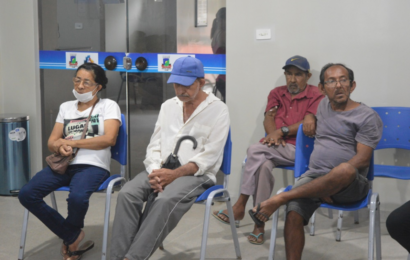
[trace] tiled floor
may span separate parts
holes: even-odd
[[[365,218],[369,215],[364,211],[360,212],[360,219],[361,223],[357,225],[353,224],[353,217],[349,213],[345,216],[341,243],[335,241],[336,219],[328,219],[325,215],[326,211],[321,211],[317,217],[316,236],[310,237],[306,228],[306,244],[302,259],[317,260],[324,259],[357,260],[367,259],[368,235],[368,222]],[[177,227],[164,242],[165,251],[157,250],[150,259],[155,260],[178,260],[199,259],[202,229],[205,207],[201,205],[194,205],[192,209],[186,214]],[[18,259],[18,253],[23,213],[23,209],[16,197],[0,197],[0,260]],[[49,231],[34,217],[30,214],[25,254],[25,260],[47,260],[62,259],[59,252],[61,241]],[[105,194],[94,194],[91,199],[90,209],[86,217],[86,239],[95,240],[95,248],[83,256],[82,260],[101,259],[101,249]],[[236,259],[229,226],[221,223],[211,217],[207,251],[207,259]],[[258,260],[267,259],[269,246],[270,228],[271,222],[268,222],[268,229],[266,233],[267,242],[259,246],[248,243],[246,236],[252,229],[252,221],[247,215],[238,230],[242,259]],[[388,212],[382,212],[381,222],[382,240],[382,259],[407,259],[407,252],[388,236],[385,226],[385,220]],[[278,225],[279,231],[275,259],[285,259],[283,238],[282,234],[283,228],[282,216]],[[67,193],[59,191],[56,195],[60,211],[66,213],[66,204],[65,200]],[[224,204],[218,203],[212,208],[216,210],[224,208]],[[113,196],[112,210],[114,210],[117,192]],[[114,217],[111,213],[111,224]]]

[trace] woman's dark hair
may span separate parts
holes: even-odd
[[[213,21],[213,25],[212,25],[210,38],[213,39],[216,33],[219,28],[218,24],[222,22],[226,23],[226,9],[225,7],[221,7],[216,14],[216,18]]]
[[[77,71],[76,69],[76,74],[80,69],[84,69],[93,73],[94,77],[94,81],[102,86],[102,89],[105,89],[108,82],[108,78],[106,76],[105,70],[101,67],[98,65],[94,63],[85,63],[78,67]]]
[[[341,66],[345,68],[348,72],[349,79],[351,83],[351,85],[354,80],[354,74],[352,70],[343,64],[339,63],[327,63],[322,69],[320,73],[320,82],[323,86],[324,84],[324,74],[328,68],[329,68],[333,66]]]

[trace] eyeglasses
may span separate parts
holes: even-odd
[[[93,83],[86,79],[84,80],[79,79],[81,78],[75,78],[74,76],[73,81],[73,82],[75,86],[79,86],[81,83],[82,82],[83,82],[83,86],[87,88],[88,88],[92,87],[100,84],[96,83]]]
[[[336,87],[337,83],[339,82],[341,86],[348,86],[350,84],[351,80],[347,79],[340,79],[339,81],[331,79],[331,80],[326,81],[324,82],[328,87],[332,88]]]

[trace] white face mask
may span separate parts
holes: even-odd
[[[97,87],[95,89],[86,93],[81,94],[79,93],[74,89],[73,88],[73,93],[76,98],[79,102],[86,103],[92,100],[97,93],[93,94],[95,95],[92,94],[93,92]]]

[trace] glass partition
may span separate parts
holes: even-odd
[[[205,16],[207,19],[206,26],[195,27],[195,1],[181,0],[45,0],[39,2],[40,49],[44,51],[95,52],[103,52],[130,53],[164,53],[225,54],[226,16],[225,8],[226,0],[208,0]],[[144,72],[132,73],[125,71],[106,71],[109,82],[107,89],[101,93],[101,97],[115,100],[120,106],[122,113],[126,114],[129,132],[129,174],[131,178],[144,169],[143,161],[145,157],[146,149],[151,137],[161,104],[175,95],[172,85],[166,83],[170,73],[148,73]],[[41,69],[43,141],[43,157],[48,156],[47,141],[52,129],[61,103],[74,99],[72,92],[72,80],[75,70],[65,69]],[[214,91],[221,99],[225,100],[225,75],[206,74],[206,91]],[[105,62],[99,60],[99,65]]]

